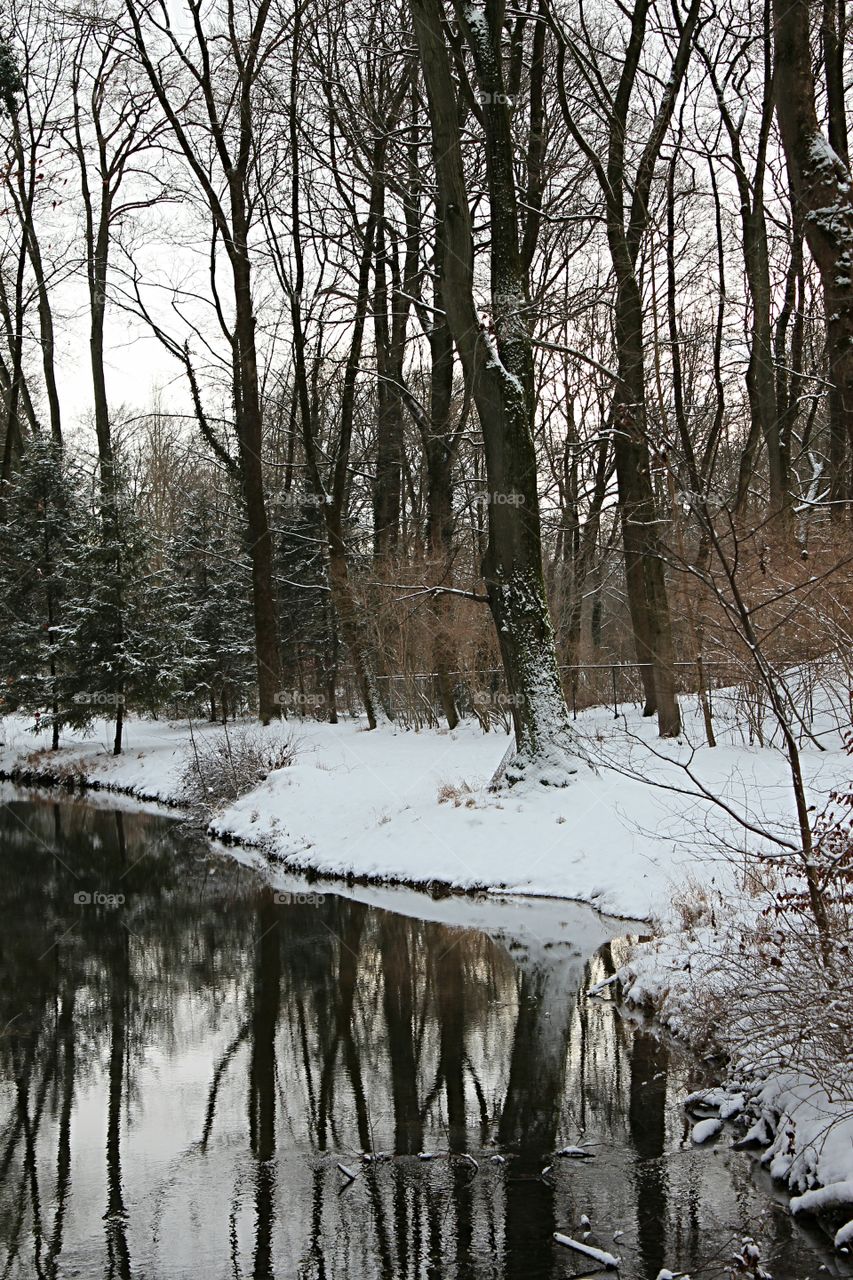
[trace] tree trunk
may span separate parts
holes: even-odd
[[[849,507],[851,496],[848,465],[853,443],[853,189],[849,164],[823,137],[817,116],[810,47],[808,0],[773,0],[776,84],[776,110],[793,196],[804,213],[805,238],[820,274],[823,288],[829,375],[832,386],[829,398],[831,446],[830,497],[836,516]],[[838,103],[834,101],[833,135],[840,146],[839,124]]]
[[[89,221],[87,246],[90,296],[90,353],[93,387],[94,417],[98,449],[100,482],[102,535],[113,556],[111,569],[115,576],[113,616],[106,621],[113,630],[113,643],[116,656],[121,653],[124,639],[124,622],[121,551],[121,533],[118,506],[117,479],[104,365],[104,333],[110,226],[110,209],[105,192],[102,199],[96,233],[93,222]],[[122,749],[124,717],[123,689],[110,691],[117,697],[114,733],[113,754],[118,756]],[[87,212],[91,211],[87,185]]]
[[[374,292],[373,306],[377,371],[377,404],[376,473],[374,489],[374,547],[376,556],[382,558],[397,553],[400,531],[402,462],[403,408],[400,387],[400,377],[388,322],[388,295],[387,280],[388,252],[384,222],[384,191],[383,187],[375,237]],[[392,328],[396,328],[397,315],[392,317]]]
[[[341,632],[355,670],[356,680],[370,730],[375,729],[385,710],[378,690],[372,653],[365,631],[361,611],[350,581],[343,530],[337,511],[327,502],[324,508],[328,538],[330,590],[340,624]]]
[[[455,443],[450,425],[453,373],[453,350],[451,334],[445,321],[438,316],[428,335],[432,363],[431,370],[429,431],[424,446],[426,458],[428,495],[427,544],[437,585],[452,586],[453,495],[452,470],[455,453]],[[459,722],[451,675],[453,656],[447,633],[451,597],[438,595],[430,603],[434,620],[433,643],[433,661],[439,698],[449,729],[453,730]],[[441,256],[437,254],[436,308],[441,307]]]
[[[641,297],[633,267],[626,263],[621,271],[617,268],[616,334],[619,378],[613,408],[614,448],[629,609],[645,698],[644,715],[657,714],[661,737],[676,737],[682,729],[675,688],[672,633],[661,543],[658,531],[659,519],[653,491],[647,433]],[[615,262],[620,261],[619,246],[613,246]]]
[[[536,456],[532,431],[534,407],[532,347],[525,314],[528,290],[520,254],[512,138],[500,54],[501,28],[494,5],[483,13],[484,22],[469,26],[463,15],[463,29],[475,63],[483,111],[491,224],[491,325],[482,324],[474,305],[474,258],[471,216],[462,160],[458,106],[442,25],[442,7],[438,0],[410,0],[429,108],[438,191],[438,233],[443,245],[445,268],[443,291],[446,315],[477,409],[484,438],[489,494],[489,538],[482,567],[511,700],[517,755],[504,776],[511,783],[533,775],[541,782],[564,784],[572,771],[566,752],[573,740],[558,671],[554,638],[546,602],[542,567]]]
[[[267,514],[262,459],[263,429],[259,390],[250,266],[246,245],[247,230],[244,217],[242,183],[238,180],[231,183],[232,215],[234,222],[234,246],[231,262],[235,289],[236,395],[236,413],[241,479],[246,511],[252,582],[252,600],[258,680],[258,712],[262,725],[281,718],[280,696],[282,683],[273,572],[273,549]]]

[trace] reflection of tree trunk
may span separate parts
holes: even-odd
[[[409,1275],[410,1258],[413,1254],[418,1259],[417,1237],[413,1240],[413,1228],[416,1232],[418,1227],[419,1206],[415,1203],[410,1207],[411,1188],[399,1170],[394,1169],[392,1190],[394,1221],[394,1240],[396,1248],[396,1275],[405,1276]],[[416,1197],[419,1189],[415,1189]]]
[[[4,1181],[21,1137],[23,1118],[20,1108],[18,1108],[0,1164],[0,1185]],[[36,1100],[35,1111],[35,1123],[37,1128],[47,1095],[52,1083],[56,1064],[51,1062],[44,1069]],[[16,1070],[16,1077],[29,1081],[35,1045],[32,1041],[21,1073]]]
[[[257,1166],[255,1172],[255,1244],[254,1263],[252,1275],[254,1280],[274,1280],[275,1272],[272,1259],[272,1232],[274,1217],[275,1177],[274,1167],[270,1161],[262,1161]]]
[[[321,1242],[324,1238],[323,1225],[324,1191],[324,1169],[316,1168],[313,1173],[312,1180],[310,1247],[310,1257],[313,1264],[316,1280],[326,1280],[327,1274],[325,1259]]]
[[[566,988],[566,979],[559,966],[553,969],[523,968],[519,993],[519,1010],[515,1030],[508,1088],[500,1123],[499,1138],[501,1143],[540,1153],[553,1150],[555,1142],[565,1081],[566,1057],[574,1001]]]
[[[464,991],[459,934],[442,931],[438,944],[444,948],[436,962],[436,980],[438,996],[441,1043],[440,1052],[440,1071],[445,1083],[447,1107],[449,1149],[463,1151],[467,1148],[467,1131],[464,1084],[465,1040],[465,1018]]]
[[[127,1048],[127,1006],[129,983],[129,934],[120,928],[112,946],[111,965],[110,1028],[110,1051],[108,1081],[107,1173],[107,1208],[106,1221],[107,1247],[110,1264],[110,1274],[116,1274],[123,1280],[131,1280],[131,1264],[127,1239],[126,1214],[123,1196],[121,1165],[121,1116],[124,1082],[124,1066]]]
[[[21,1186],[21,1208],[23,1212],[23,1196],[25,1187],[29,1187],[32,1222],[31,1232],[34,1238],[34,1251],[37,1276],[42,1274],[41,1263],[42,1240],[41,1203],[38,1182],[38,1166],[36,1148],[36,1139],[38,1124],[31,1115],[29,1101],[29,1086],[30,1076],[28,1067],[26,1073],[18,1076],[16,1086],[18,1113],[24,1140],[24,1176]]]
[[[456,1163],[453,1169],[455,1224],[456,1275],[462,1277],[471,1275],[474,1269],[472,1265],[472,1249],[474,1234],[473,1226],[474,1208],[472,1202],[472,1181],[476,1173],[468,1164]]]
[[[62,1250],[65,1212],[70,1185],[71,1157],[71,1146],[70,1133],[74,1094],[76,1063],[74,1033],[74,1021],[75,993],[73,989],[63,996],[57,1027],[57,1037],[61,1044],[62,1061],[61,1098],[58,1128],[57,1161],[54,1226],[47,1259],[48,1274],[54,1279],[57,1274],[56,1262]]]
[[[258,909],[252,1013],[250,1076],[250,1135],[252,1152],[258,1162],[255,1171],[255,1246],[253,1276],[257,1280],[271,1280],[274,1274],[272,1258],[272,1235],[274,1216],[275,1174],[272,1162],[275,1151],[275,1084],[276,1062],[275,1038],[280,1006],[281,959],[278,913],[269,890],[264,892]]]
[[[202,1134],[199,1145],[202,1151],[206,1150],[214,1122],[220,1083],[239,1048],[249,1037],[250,1023],[245,1023],[219,1060],[214,1070],[209,1091]]]
[[[550,1238],[556,1228],[554,1188],[538,1178],[543,1155],[554,1150],[565,1083],[567,1049],[574,1002],[568,968],[564,963],[547,969],[523,967],[519,992],[519,1007],[514,1036],[509,1082],[499,1128],[499,1142],[516,1147],[520,1155],[512,1164],[513,1183],[506,1207],[506,1275],[525,1275],[531,1257],[541,1255],[542,1241]]]
[[[340,949],[334,1029],[331,1042],[324,1056],[318,1102],[317,1133],[318,1147],[322,1151],[327,1149],[327,1127],[333,1096],[335,1064],[339,1046],[351,1023],[356,987],[361,940],[367,909],[362,903],[341,903],[340,917],[335,921],[335,936],[340,939]],[[369,1140],[365,1149],[370,1147]]]
[[[667,1182],[663,1159],[665,1139],[667,1077],[669,1057],[666,1045],[655,1036],[638,1029],[633,1035],[630,1052],[631,1070],[630,1082],[629,1123],[631,1138],[637,1154],[635,1174],[638,1243],[647,1276],[656,1276],[665,1264],[665,1225],[667,1209]]]
[[[418,1104],[417,1072],[414,1038],[413,980],[410,945],[412,926],[409,920],[387,914],[383,918],[380,942],[383,967],[384,1011],[387,1027],[395,1126],[395,1154],[411,1154],[420,1151],[423,1145],[423,1130]]]
[[[279,1011],[281,966],[279,928],[279,917],[270,891],[265,891],[258,909],[258,940],[256,944],[252,1024],[252,1046],[250,1068],[250,1131],[252,1152],[259,1161],[271,1160],[275,1150],[275,1035]]]

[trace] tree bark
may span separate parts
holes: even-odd
[[[850,508],[851,495],[848,461],[853,451],[853,188],[849,163],[824,139],[817,116],[811,57],[808,0],[773,0],[776,85],[776,110],[793,196],[804,213],[805,237],[822,281],[830,384],[830,499],[835,516]],[[843,109],[833,97],[833,134],[838,145]]]
[[[258,712],[262,725],[281,718],[280,692],[282,682],[273,573],[273,548],[267,513],[262,457],[263,441],[263,416],[260,402],[250,266],[246,244],[246,229],[241,189],[232,191],[232,216],[234,220],[234,251],[232,262],[235,290],[235,338],[238,364],[237,431],[239,446],[240,476],[245,505],[252,580],[252,598],[258,683]]]
[[[477,408],[484,439],[489,492],[489,537],[482,568],[511,701],[517,755],[505,773],[509,784],[534,775],[542,782],[564,784],[570,771],[567,750],[573,740],[558,671],[554,638],[546,602],[542,566],[536,456],[533,438],[534,407],[532,345],[528,325],[529,290],[518,241],[518,217],[511,128],[500,53],[502,5],[490,0],[472,23],[468,9],[462,8],[462,29],[474,61],[482,106],[491,226],[491,317],[488,325],[479,319],[474,301],[474,255],[471,215],[462,159],[459,112],[444,34],[440,0],[410,0],[428,101],[438,192],[439,234],[445,256],[444,303],[448,322]]]

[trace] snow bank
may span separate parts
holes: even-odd
[[[816,1214],[828,1210],[833,1210],[853,1205],[853,1178],[830,1184],[806,1192],[791,1199],[791,1209],[794,1214],[801,1213],[812,1213]]]
[[[725,1086],[696,1092],[685,1098],[685,1108],[707,1114],[693,1126],[691,1137],[697,1143],[723,1130],[725,1121],[733,1121],[732,1146],[765,1148],[759,1158],[773,1178],[793,1192],[791,1207],[793,1213],[833,1213],[853,1206],[853,1077],[846,1088],[830,1095],[805,1068],[784,1067],[785,1048],[752,1041],[746,1036],[729,1058]],[[734,933],[728,922],[725,928],[706,925],[637,945],[617,976],[626,1001],[652,1011],[668,1029],[696,1046],[697,1011],[712,1017],[716,1001],[731,994],[724,961]],[[808,1058],[808,1046],[797,1045],[797,1053]],[[842,1246],[849,1242],[843,1228],[839,1234]],[[735,1034],[742,1023],[734,1021]]]
[[[729,884],[735,872],[708,844],[710,830],[731,849],[746,844],[743,829],[694,789],[679,766],[687,762],[704,789],[719,794],[758,824],[788,829],[794,814],[785,761],[780,752],[743,744],[736,729],[727,730],[722,695],[718,695],[720,746],[712,751],[702,744],[701,718],[690,700],[683,701],[685,732],[680,741],[661,743],[654,724],[629,706],[617,721],[607,707],[581,713],[575,725],[585,753],[598,767],[581,766],[569,788],[490,793],[487,786],[508,747],[507,737],[464,722],[456,731],[407,731],[386,724],[370,734],[355,720],[334,725],[293,721],[269,727],[263,734],[297,737],[297,760],[212,817],[211,834],[260,849],[291,869],[380,883],[441,884],[465,891],[476,888],[577,899],[611,914],[636,919],[666,916],[671,899],[687,874],[703,883]],[[10,716],[3,724],[0,771],[33,781],[42,773],[80,778],[98,787],[180,807],[181,776],[192,746],[187,723],[129,719],[123,756],[110,755],[110,725],[97,723],[92,738],[64,734],[59,753],[46,752],[47,738],[28,732],[24,720]],[[805,750],[804,767],[816,802],[839,780],[847,763],[840,750]],[[194,725],[196,739],[222,730]],[[675,790],[649,786],[649,777]]]

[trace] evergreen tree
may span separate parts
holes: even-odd
[[[62,451],[52,440],[37,437],[29,440],[20,471],[6,490],[0,534],[0,671],[2,675],[2,706],[5,711],[21,711],[33,715],[36,727],[51,727],[53,749],[57,747],[62,725],[87,723],[92,711],[74,698],[76,653],[67,617],[74,611],[79,569],[79,557],[85,520],[79,473],[70,467]]]
[[[248,558],[233,530],[239,525],[229,504],[202,479],[188,498],[182,520],[166,551],[175,601],[185,622],[189,656],[185,672],[184,697],[204,706],[211,720],[225,719],[246,705],[256,684],[250,590],[251,570]]]
[[[134,495],[123,469],[116,465],[113,504],[108,520],[98,508],[91,509],[84,537],[77,551],[77,588],[68,618],[76,687],[74,697],[79,706],[115,717],[115,754],[120,753],[125,708],[157,713],[163,704],[181,694],[192,662],[192,641],[183,604],[165,567],[159,564],[153,547],[147,539],[135,507]]]

